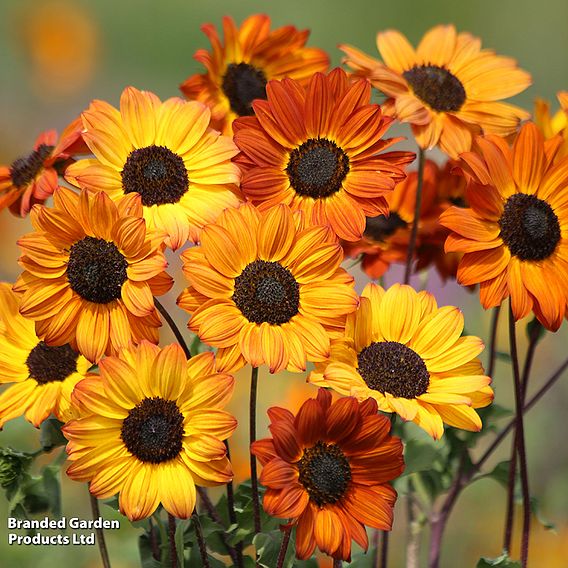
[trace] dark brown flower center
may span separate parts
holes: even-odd
[[[309,494],[311,500],[321,507],[327,504],[336,503],[345,493],[351,480],[351,470],[348,460],[337,444],[329,444],[319,441],[312,447],[304,450],[304,454],[298,463],[299,473],[299,481]]]
[[[448,70],[442,67],[431,65],[423,65],[421,66],[416,66],[411,69],[404,72],[403,75],[417,97],[430,106],[434,110],[439,112],[458,111],[462,107],[466,100],[466,92],[460,80]]]
[[[560,223],[557,216],[549,204],[533,195],[518,193],[509,197],[505,204],[503,213],[499,221],[501,231],[500,235],[512,254],[522,260],[527,261],[535,261],[547,259],[555,250],[561,237]]]
[[[121,430],[121,437],[126,447],[135,457],[144,462],[157,464],[173,459],[179,455],[182,450],[182,440],[184,432],[183,424],[184,418],[177,405],[174,401],[164,399],[160,397],[146,398],[134,407],[123,422]]]
[[[67,277],[71,288],[85,300],[101,304],[105,304],[120,298],[122,285],[127,279],[127,268],[128,264],[125,258],[119,251],[116,245],[103,239],[87,236],[71,246],[67,270]]]
[[[78,353],[73,350],[68,343],[62,346],[49,346],[41,340],[30,352],[26,361],[30,378],[36,380],[38,384],[42,385],[50,382],[63,381],[72,374],[77,371],[77,363]]]
[[[182,158],[167,147],[152,145],[147,147],[132,150],[128,157],[121,173],[124,193],[138,192],[141,196],[143,205],[148,206],[179,202],[188,189],[189,185],[188,173]]]
[[[292,187],[299,195],[310,197],[315,199],[328,197],[341,189],[342,183],[349,171],[349,159],[346,153],[333,142],[324,138],[309,139],[291,152],[286,170]]]
[[[221,88],[229,100],[231,109],[239,116],[250,116],[254,114],[252,103],[255,99],[266,99],[266,88],[267,80],[262,70],[256,68],[246,63],[241,62],[237,64],[233,63],[229,64],[225,75],[223,76]]]
[[[388,217],[384,215],[380,215],[375,217],[367,217],[364,235],[376,241],[384,241],[391,236],[400,228],[406,228],[408,224],[395,212],[391,211]]]
[[[299,285],[290,271],[277,262],[272,262],[261,260],[256,260],[246,266],[242,273],[235,280],[234,294],[232,298],[236,305],[249,321],[259,324],[265,322],[275,325],[280,325],[287,322],[299,312]]]
[[[384,393],[388,392],[395,397],[413,399],[427,392],[430,376],[423,360],[416,352],[401,343],[390,341],[383,342],[373,342],[358,354],[358,371],[369,388]]]
[[[31,152],[28,156],[16,159],[11,165],[10,170],[10,176],[13,184],[18,188],[24,187],[32,181],[37,175],[43,166],[45,161],[50,155],[55,147],[44,144],[40,144],[37,149]]]

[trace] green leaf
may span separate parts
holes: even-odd
[[[162,565],[160,561],[156,560],[153,556],[149,535],[145,533],[141,535],[138,540],[138,546],[140,555],[141,565],[142,568],[162,568]]]
[[[502,361],[510,363],[511,362],[511,358],[510,354],[506,352],[496,351],[495,352],[495,358]]]
[[[491,472],[478,476],[474,479],[477,480],[484,478],[489,478],[493,479],[499,483],[504,487],[507,488],[509,483],[509,478],[510,460],[505,460],[498,463]]]
[[[510,559],[507,553],[503,553],[502,555],[497,558],[482,558],[477,562],[476,568],[489,568],[493,567],[506,568],[521,568],[521,564],[519,562],[513,561]]]
[[[302,561],[296,560],[296,563],[294,564],[295,568],[318,568],[318,563],[316,558],[312,558]]]
[[[46,495],[49,503],[49,507],[52,513],[55,518],[61,518],[61,490],[59,474],[61,469],[57,466],[50,465],[52,466],[46,466],[42,471],[43,483]]]
[[[257,561],[260,566],[267,568],[273,568],[276,566],[284,535],[281,530],[275,530],[268,532],[263,532],[258,534],[252,539],[258,556]],[[283,564],[284,568],[292,568],[294,565],[295,552],[291,541],[288,546],[286,556]]]
[[[193,527],[193,519],[191,520],[178,520],[176,526],[175,537],[174,537],[176,548],[177,555],[178,559],[178,565],[180,568],[184,568],[184,553],[185,545],[184,538],[186,531],[188,531],[190,527]]]
[[[362,568],[374,568],[375,565],[372,550],[368,553],[359,553],[352,556],[352,562],[348,564],[349,567]]]
[[[49,452],[56,447],[64,446],[68,443],[61,431],[63,423],[53,417],[42,422],[40,430],[40,443],[42,448],[45,452]]]
[[[16,486],[26,474],[30,467],[33,457],[29,454],[17,451],[10,448],[0,448],[0,486],[7,489]]]
[[[403,476],[422,471],[431,471],[432,465],[441,455],[440,446],[436,447],[433,441],[414,439],[410,439],[405,446],[405,468]]]

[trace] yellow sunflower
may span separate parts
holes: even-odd
[[[188,102],[178,98],[171,98],[162,103],[154,94],[129,87],[122,93],[119,111],[104,101],[93,101],[89,109],[83,113],[84,139],[96,158],[80,160],[66,170],[66,180],[75,185],[96,191],[104,190],[115,200],[133,192],[141,194],[144,216],[150,229],[156,227],[167,233],[166,244],[174,250],[181,247],[188,240],[198,242],[200,228],[207,223],[213,222],[223,209],[237,205],[240,200],[237,187],[240,177],[238,167],[230,161],[239,151],[231,140],[210,128],[210,111],[204,104],[195,101]]]
[[[193,57],[206,68],[206,73],[191,75],[179,88],[190,99],[200,100],[211,108],[213,126],[228,135],[232,135],[232,123],[236,117],[253,115],[252,101],[256,99],[266,99],[266,85],[269,80],[289,77],[305,83],[315,72],[327,70],[330,58],[323,50],[304,46],[310,33],[307,29],[301,31],[290,25],[270,30],[270,18],[262,13],[248,17],[238,29],[232,17],[223,17],[224,46],[220,40],[217,30],[212,24],[204,24],[201,28],[212,44],[212,53],[202,48]]]
[[[184,274],[191,284],[178,298],[178,304],[192,315],[188,327],[206,343],[218,348],[217,359],[218,369],[230,372],[241,367],[247,362],[256,367],[266,363],[273,373],[286,369],[299,372],[305,370],[306,360],[322,361],[329,355],[330,335],[341,333],[345,324],[345,316],[356,309],[358,300],[353,288],[353,279],[340,266],[343,256],[341,247],[327,227],[302,228],[303,217],[299,214],[294,215],[286,205],[278,205],[262,215],[249,203],[237,209],[228,209],[220,217],[217,223],[204,227],[201,246],[189,249],[182,254]]]
[[[514,132],[521,121],[529,118],[530,114],[516,106],[500,101],[521,92],[531,84],[531,75],[517,67],[514,59],[497,55],[491,50],[481,50],[481,41],[468,33],[458,33],[453,25],[440,25],[428,30],[415,50],[401,32],[389,30],[377,34],[377,46],[384,62],[378,61],[350,45],[339,45],[346,55],[345,61],[357,74],[369,78],[375,87],[386,94],[385,113],[411,124],[413,133],[421,148],[428,149],[437,145],[452,158],[457,158],[458,154],[470,150],[472,143],[472,135],[481,132],[506,136]]]
[[[364,290],[357,313],[348,316],[345,337],[333,343],[330,358],[322,364],[318,364],[307,380],[313,384],[334,389],[340,394],[354,396],[359,400],[373,398],[377,401],[379,410],[398,413],[403,419],[413,421],[437,440],[444,432],[443,423],[470,431],[479,431],[482,426],[479,416],[473,409],[489,405],[493,398],[490,377],[484,375],[482,365],[477,357],[485,346],[479,338],[472,336],[462,336],[464,321],[461,311],[453,306],[438,307],[434,296],[426,292],[417,293],[412,287],[396,284],[386,290],[374,284],[368,284]]]
[[[233,416],[222,410],[232,395],[235,380],[229,375],[216,373],[214,355],[210,352],[197,355],[188,361],[179,345],[173,344],[161,349],[144,340],[140,345],[123,350],[119,357],[109,357],[100,362],[100,377],[86,379],[77,385],[73,395],[81,411],[81,418],[71,421],[62,429],[68,440],[67,451],[72,462],[66,473],[76,481],[90,481],[90,492],[98,498],[107,498],[119,492],[120,511],[132,521],[150,516],[160,504],[175,517],[186,519],[193,513],[196,500],[196,485],[213,486],[228,483],[233,477],[224,442],[238,425]]]
[[[37,428],[52,412],[61,422],[66,422],[74,416],[71,400],[71,394],[75,386],[87,373],[90,363],[67,344],[60,346],[49,346],[37,337],[33,322],[22,317],[19,313],[20,300],[7,283],[0,283],[0,384],[15,383],[0,394],[0,429],[9,420],[25,414],[26,419]]]
[[[104,192],[93,194],[84,189],[80,196],[65,188],[59,188],[54,194],[54,208],[35,206],[31,212],[31,219],[36,231],[23,236],[18,242],[23,252],[18,262],[25,269],[14,286],[15,291],[22,294],[20,314],[35,321],[37,334],[50,345],[60,346],[68,343],[92,362],[129,344],[145,338],[157,344],[160,319],[154,304],[153,296],[162,295],[171,288],[173,281],[163,270],[168,266],[163,251],[163,232],[148,231],[142,215],[142,206],[139,194],[132,194],[115,203]]]

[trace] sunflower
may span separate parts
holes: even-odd
[[[0,429],[7,421],[24,414],[28,421],[37,427],[52,413],[62,422],[66,422],[74,415],[71,403],[71,394],[77,382],[84,378],[90,366],[89,362],[75,351],[67,344],[55,347],[49,346],[36,335],[33,322],[22,317],[19,313],[20,300],[7,283],[0,283],[0,383],[4,384],[15,383],[0,394]]]
[[[300,372],[306,369],[306,360],[323,361],[329,354],[330,334],[340,334],[344,328],[346,315],[356,309],[358,300],[353,288],[353,279],[340,266],[343,256],[341,248],[327,227],[301,228],[302,215],[294,215],[286,205],[278,205],[262,215],[249,203],[237,209],[227,209],[219,218],[217,223],[204,227],[201,245],[187,250],[182,254],[184,274],[191,284],[178,299],[179,306],[190,313],[189,329],[198,335],[203,342],[218,348],[217,365],[220,370],[230,372],[242,367],[247,362],[256,367],[267,363],[272,373],[285,369]]]
[[[253,114],[252,101],[256,99],[266,99],[266,85],[269,80],[290,77],[304,83],[316,72],[328,70],[329,56],[322,49],[305,47],[309,34],[308,30],[299,31],[294,26],[286,26],[270,31],[270,17],[261,14],[248,17],[238,30],[233,19],[227,16],[223,18],[223,26],[225,45],[222,44],[215,27],[210,23],[201,28],[212,44],[212,53],[202,48],[193,57],[207,69],[206,73],[191,75],[179,88],[189,99],[201,101],[211,108],[213,126],[228,135],[232,135],[232,121],[239,116],[249,116]]]
[[[251,449],[263,466],[260,482],[267,487],[263,500],[263,508],[269,515],[290,520],[290,524],[296,526],[296,554],[299,559],[309,558],[317,547],[323,552],[337,559],[350,561],[352,539],[366,551],[369,543],[364,525],[383,530],[391,530],[396,493],[389,483],[401,474],[404,468],[401,439],[390,435],[390,421],[384,416],[377,414],[377,405],[373,398],[361,403],[352,397],[345,397],[332,403],[331,393],[322,388],[315,399],[308,399],[295,416],[284,408],[274,407],[268,410],[271,423],[269,428],[273,437],[253,442]]]
[[[46,131],[41,133],[36,140],[33,151],[26,156],[18,158],[9,166],[0,166],[0,211],[8,206],[14,215],[26,216],[34,204],[44,203],[47,198],[51,196],[58,185],[58,173],[68,165],[73,155],[86,152],[86,148],[81,137],[82,125],[80,119],[76,119],[64,130],[59,138],[55,130]]]
[[[241,188],[247,197],[263,211],[278,203],[285,203],[295,210],[304,210],[308,224],[329,225],[340,238],[350,241],[360,240],[365,228],[365,217],[389,213],[386,197],[405,176],[403,166],[414,159],[414,154],[407,152],[378,153],[401,139],[382,139],[393,119],[383,117],[380,106],[370,103],[370,83],[362,78],[352,83],[343,69],[335,69],[328,75],[316,73],[305,88],[291,79],[269,82],[267,88],[267,101],[254,101],[255,117],[237,119],[234,124],[235,140],[242,153],[236,158],[243,172]]]
[[[346,242],[343,245],[346,256],[355,257],[361,256],[361,265],[363,270],[370,278],[377,279],[384,275],[392,263],[405,263],[410,239],[411,228],[414,221],[417,184],[418,177],[417,172],[410,172],[408,177],[397,185],[392,193],[386,196],[389,213],[367,218],[363,238],[354,243]],[[437,190],[438,167],[434,162],[427,160],[424,166],[423,188],[422,192],[423,196],[418,229],[420,234],[430,232],[436,224],[441,211],[436,200]]]
[[[493,398],[489,377],[484,375],[482,365],[477,357],[484,348],[482,341],[474,336],[461,336],[464,326],[463,315],[458,308],[447,306],[439,308],[433,295],[425,291],[417,293],[411,286],[396,284],[386,290],[372,283],[365,287],[356,313],[348,316],[345,337],[334,342],[329,360],[317,366],[307,379],[314,385],[334,388],[339,394],[355,396],[359,400],[376,399],[380,411],[398,413],[403,419],[413,421],[437,440],[444,434],[443,423],[470,431],[479,431],[483,425],[474,408],[487,406]]]
[[[467,190],[468,209],[452,207],[441,216],[441,223],[453,231],[446,240],[445,250],[465,253],[458,268],[457,281],[463,285],[480,284],[480,300],[485,308],[497,306],[509,296],[515,319],[521,319],[533,310],[539,321],[549,330],[558,330],[564,316],[568,292],[568,212],[566,205],[568,194],[568,156],[554,163],[554,151],[559,149],[558,143],[546,144],[540,130],[532,123],[526,123],[511,147],[501,138],[495,136],[479,137],[476,141],[479,151],[461,154],[462,168],[469,179]]]
[[[96,158],[81,160],[69,167],[66,173],[66,180],[77,186],[95,191],[104,190],[114,200],[133,192],[141,194],[144,216],[149,228],[157,228],[167,233],[166,244],[174,250],[183,246],[188,239],[197,243],[202,225],[213,221],[224,208],[236,206],[240,200],[238,190],[234,184],[239,184],[239,168],[230,160],[238,151],[232,141],[209,128],[210,114],[209,108],[198,102],[186,102],[178,98],[171,98],[162,103],[154,94],[129,87],[123,91],[120,101],[120,112],[104,101],[93,101],[90,107],[82,116],[85,131],[83,137]]]
[[[199,354],[188,361],[177,343],[161,349],[144,340],[139,346],[124,349],[118,357],[106,357],[100,364],[100,377],[85,379],[76,386],[73,396],[81,412],[81,417],[68,423],[62,430],[69,442],[66,449],[72,462],[67,472],[70,478],[79,481],[90,481],[90,492],[98,498],[107,498],[119,492],[120,511],[132,521],[149,517],[160,504],[175,517],[186,519],[193,513],[196,500],[196,486],[214,486],[228,483],[233,477],[224,442],[236,428],[236,419],[222,409],[231,397],[234,385],[233,376],[216,373],[213,353]]]
[[[529,118],[530,113],[500,100],[520,93],[532,83],[530,75],[517,67],[515,60],[497,55],[491,50],[481,50],[481,41],[468,33],[457,33],[454,25],[441,25],[428,30],[415,51],[404,35],[393,29],[377,34],[377,44],[383,63],[348,45],[339,46],[346,55],[345,62],[358,74],[369,78],[374,86],[387,95],[385,113],[395,115],[400,121],[410,123],[417,142],[421,148],[428,149],[437,145],[453,159],[460,153],[471,149],[472,135],[481,131],[505,136],[514,132],[521,121]]]
[[[36,232],[25,235],[18,242],[24,252],[18,261],[24,270],[14,287],[15,291],[22,294],[20,313],[25,317],[35,320],[37,335],[50,345],[61,346],[68,343],[92,362],[129,344],[145,338],[157,343],[160,320],[154,305],[153,295],[162,295],[171,288],[173,281],[164,271],[167,265],[163,251],[163,233],[147,230],[142,214],[142,206],[139,194],[130,195],[115,203],[103,192],[92,194],[85,189],[79,196],[69,189],[59,188],[54,194],[54,208],[34,207],[30,216]]]
[[[537,99],[535,103],[534,114],[534,121],[541,131],[546,140],[557,138],[557,143],[561,145],[560,149],[555,153],[555,160],[559,160],[568,155],[568,92],[560,92],[556,94],[561,107],[553,116],[550,111],[550,103],[541,99]],[[556,137],[559,133],[562,137]]]

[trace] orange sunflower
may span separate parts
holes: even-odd
[[[69,167],[66,173],[66,180],[77,186],[95,191],[104,190],[114,201],[133,192],[141,194],[144,216],[149,228],[158,228],[167,234],[166,245],[175,250],[185,244],[187,240],[198,242],[200,229],[206,224],[214,221],[223,209],[236,206],[240,201],[239,192],[235,184],[239,184],[239,169],[230,159],[239,152],[232,141],[210,128],[210,110],[198,101],[187,102],[177,98],[171,98],[162,103],[154,94],[129,87],[122,92],[119,111],[104,101],[93,101],[90,107],[82,116],[85,131],[83,137],[96,158],[81,160]]]
[[[389,213],[367,218],[363,238],[357,242],[353,243],[345,242],[343,246],[346,255],[354,258],[362,255],[361,265],[363,270],[370,278],[377,279],[384,275],[392,263],[405,263],[410,239],[411,228],[414,220],[418,172],[410,172],[408,177],[396,186],[393,192],[386,196]],[[422,203],[419,224],[419,234],[429,231],[435,226],[441,210],[436,202],[437,188],[438,167],[434,162],[427,160],[424,166],[424,171],[422,195]]]
[[[553,116],[550,111],[550,104],[542,99],[537,99],[535,103],[534,116],[535,122],[540,129],[546,139],[555,138],[558,133],[562,136],[557,140],[561,147],[555,154],[555,160],[561,159],[568,155],[568,92],[560,92],[556,94],[561,107]]]
[[[128,345],[130,341],[137,342],[144,338],[157,343],[160,321],[152,296],[165,294],[174,282],[163,270],[168,266],[163,251],[163,233],[147,230],[142,214],[141,197],[135,193],[115,203],[103,192],[92,194],[85,189],[79,196],[69,189],[59,188],[54,194],[54,208],[34,207],[31,213],[31,219],[36,231],[22,237],[18,242],[24,252],[18,261],[24,270],[13,289],[22,294],[20,313],[25,317],[35,320],[37,335],[50,345],[61,346],[68,343],[93,362]]]
[[[553,164],[554,154],[560,146],[554,138],[545,143],[542,133],[533,123],[526,123],[511,148],[501,137],[492,136],[480,137],[475,141],[479,150],[461,155],[462,167],[468,177],[467,198],[470,208],[466,209],[451,207],[441,217],[441,223],[453,231],[446,240],[445,250],[465,253],[458,268],[457,281],[463,285],[480,284],[480,300],[485,308],[497,306],[506,298],[510,297],[515,319],[524,318],[532,309],[539,320],[548,330],[557,330],[563,320],[568,293],[568,156]]]
[[[306,360],[321,361],[329,355],[330,335],[343,333],[346,314],[355,310],[358,303],[357,296],[353,289],[353,278],[340,267],[343,257],[341,248],[327,227],[301,228],[301,215],[294,216],[286,205],[278,205],[262,215],[249,203],[238,208],[225,210],[216,223],[205,227],[202,233],[201,246],[188,249],[182,254],[184,273],[191,285],[178,298],[178,305],[190,313],[189,329],[198,335],[203,342],[218,348],[217,357],[218,369],[229,372],[236,370],[247,362],[256,367],[267,363],[272,373],[285,369],[298,372],[306,370]]]
[[[0,283],[0,383],[4,384],[15,383],[0,394],[0,429],[9,420],[25,414],[26,419],[37,428],[52,413],[64,423],[74,416],[71,401],[71,394],[76,384],[84,378],[90,366],[89,362],[75,351],[67,344],[55,347],[49,346],[37,337],[33,322],[22,317],[19,312],[20,300],[7,283]]]
[[[307,380],[317,386],[332,388],[340,394],[354,396],[359,400],[376,399],[380,411],[397,413],[405,420],[411,420],[421,427],[435,439],[439,439],[444,433],[443,423],[470,431],[479,431],[483,424],[474,409],[489,405],[493,398],[490,377],[484,375],[482,365],[477,357],[484,348],[483,342],[475,336],[462,336],[464,319],[460,309],[450,306],[438,308],[434,295],[427,292],[417,293],[411,286],[396,284],[386,290],[372,283],[364,288],[358,311],[348,316],[345,337],[333,342],[330,359],[317,365]]]
[[[150,516],[160,504],[175,517],[186,519],[191,516],[196,504],[196,486],[214,486],[228,483],[233,477],[224,442],[238,425],[233,416],[222,410],[232,395],[234,384],[233,376],[216,373],[213,353],[203,353],[187,360],[178,344],[173,344],[161,349],[144,340],[139,346],[124,349],[118,357],[106,357],[100,364],[100,377],[87,378],[78,384],[73,395],[81,413],[80,418],[69,422],[62,430],[68,441],[67,452],[72,463],[67,472],[70,478],[79,481],[90,481],[90,492],[99,498],[107,498],[119,492],[120,511],[131,520],[139,520]]]
[[[437,145],[453,159],[460,153],[471,149],[472,135],[481,132],[505,136],[515,132],[520,122],[529,118],[530,114],[516,106],[500,101],[521,92],[531,84],[531,75],[517,67],[515,60],[497,55],[491,50],[482,50],[480,40],[468,33],[457,33],[454,25],[440,25],[428,30],[415,51],[404,35],[392,29],[377,34],[377,46],[383,60],[383,63],[348,45],[339,45],[346,55],[345,62],[358,74],[369,78],[374,86],[387,95],[386,113],[410,124],[417,142],[421,148],[428,149]]]
[[[40,134],[35,143],[33,151],[25,157],[18,158],[9,166],[0,166],[0,211],[8,206],[14,215],[26,216],[34,204],[44,203],[47,198],[51,196],[58,186],[58,175],[69,163],[72,156],[76,154],[88,151],[81,137],[82,125],[80,119],[76,119],[64,130],[59,138],[55,130],[46,131]]]
[[[253,114],[252,102],[256,99],[266,99],[266,85],[269,80],[289,77],[304,83],[316,72],[328,70],[329,56],[322,49],[305,47],[309,34],[308,30],[299,31],[294,26],[286,26],[270,31],[270,19],[267,15],[259,14],[248,17],[238,30],[232,17],[224,16],[223,23],[225,46],[221,42],[215,26],[207,24],[200,27],[212,44],[212,53],[202,48],[193,57],[206,68],[206,73],[193,75],[184,81],[180,87],[181,91],[190,99],[202,102],[211,108],[213,127],[231,136],[233,120],[240,116],[249,116]]]
[[[352,83],[344,71],[338,68],[326,75],[317,72],[305,88],[291,79],[268,82],[266,101],[257,101],[253,104],[256,116],[238,119],[234,122],[235,140],[242,153],[236,158],[243,172],[241,188],[247,197],[263,211],[278,203],[285,203],[295,210],[304,210],[308,224],[329,225],[340,238],[350,241],[360,240],[365,228],[365,218],[388,213],[386,197],[405,176],[403,166],[414,159],[414,154],[406,152],[379,153],[401,139],[382,139],[393,119],[383,117],[380,105],[370,104],[370,83],[362,78]]]
[[[391,530],[396,492],[389,483],[404,471],[401,440],[390,435],[390,421],[385,417],[377,414],[377,404],[372,398],[361,403],[352,397],[346,397],[332,403],[331,393],[320,388],[316,399],[307,399],[295,416],[285,408],[273,407],[268,410],[272,437],[253,442],[251,449],[263,466],[260,482],[267,487],[263,500],[263,508],[269,515],[290,520],[290,524],[296,525],[296,556],[300,559],[308,559],[317,547],[323,552],[337,559],[350,561],[352,539],[366,551],[369,543],[364,525],[383,530]]]

